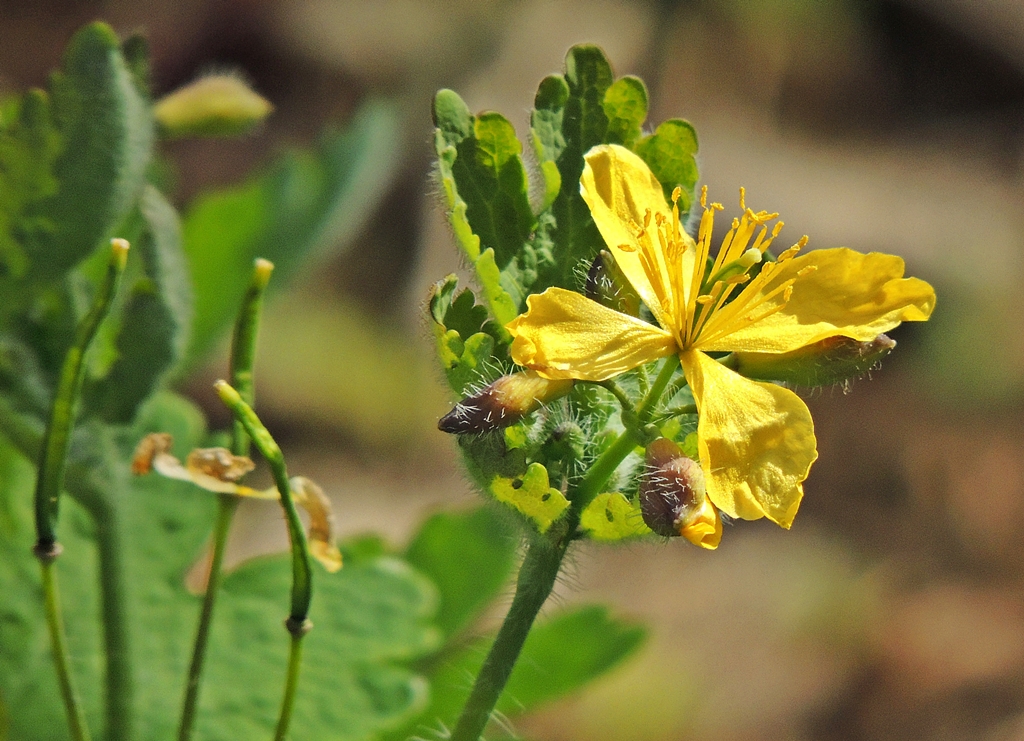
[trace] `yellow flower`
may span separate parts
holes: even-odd
[[[898,257],[877,253],[863,254],[844,248],[819,250],[797,257],[806,236],[751,278],[749,272],[781,230],[781,221],[770,231],[765,224],[779,215],[746,209],[741,188],[742,216],[734,220],[712,265],[708,267],[714,213],[723,206],[700,199],[704,209],[696,242],[680,229],[677,205],[667,205],[661,186],[642,159],[623,147],[608,144],[588,151],[580,191],[617,263],[660,326],[617,312],[570,290],[554,288],[528,298],[528,311],[509,323],[514,361],[550,379],[604,380],[654,360],[677,352],[699,412],[698,449],[709,500],[728,515],[745,519],[768,518],[788,529],[803,495],[802,485],[817,454],[812,420],[806,405],[789,389],[744,378],[710,357],[707,352],[786,353],[836,335],[867,341],[905,321],[926,321],[936,303],[932,286],[916,278],[903,278],[904,262]]]

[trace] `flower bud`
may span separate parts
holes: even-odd
[[[244,134],[256,126],[272,112],[273,106],[265,99],[256,93],[241,79],[229,74],[218,74],[201,78],[173,92],[158,101],[154,108],[154,115],[166,138],[179,138],[193,136],[229,137]]]
[[[479,392],[467,397],[455,405],[452,411],[440,419],[438,426],[439,430],[450,433],[478,433],[509,426],[546,403],[569,393],[575,383],[570,379],[551,380],[543,378],[534,371],[527,370],[509,375],[502,376]]]
[[[806,387],[813,387],[841,383],[861,376],[878,363],[896,346],[895,341],[883,334],[864,342],[837,335],[788,353],[779,354],[748,352],[733,353],[734,368],[738,373],[751,379],[784,382]]]
[[[585,295],[598,303],[626,314],[638,316],[640,312],[640,300],[638,295],[621,271],[609,250],[601,250],[594,259],[588,271],[585,284]]]
[[[667,438],[659,438],[648,446],[646,452],[646,465],[639,484],[639,496],[642,519],[653,532],[666,537],[682,536],[694,544],[709,549],[716,548],[722,536],[722,525],[717,509],[706,496],[704,476],[699,463],[685,456],[677,445]]]

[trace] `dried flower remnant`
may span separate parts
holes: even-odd
[[[183,463],[170,453],[173,441],[172,435],[165,433],[152,433],[143,438],[135,449],[131,467],[134,474],[143,475],[154,471],[165,477],[190,482],[208,491],[267,500],[280,500],[280,493],[276,487],[260,490],[238,484],[237,480],[254,468],[253,462],[247,457],[234,455],[225,448],[202,448],[191,451]],[[306,477],[296,476],[290,479],[294,502],[305,509],[310,519],[308,534],[310,542],[310,553],[331,573],[341,568],[342,558],[336,544],[335,525],[330,501],[319,486]]]

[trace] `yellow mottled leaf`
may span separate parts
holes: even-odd
[[[490,492],[496,499],[513,507],[535,523],[541,533],[546,532],[551,525],[569,506],[569,502],[559,490],[550,487],[548,473],[544,466],[536,462],[530,464],[523,476],[515,478],[495,477],[489,487]]]

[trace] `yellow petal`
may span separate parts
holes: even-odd
[[[542,294],[528,296],[528,311],[508,324],[507,328],[514,338],[511,350],[513,361],[551,379],[604,380],[676,351],[676,343],[671,333],[641,320],[615,311],[574,292],[559,288],[550,288]]]
[[[788,352],[833,336],[846,336],[861,341],[870,340],[905,321],[923,321],[929,318],[935,303],[935,292],[927,282],[914,278],[903,278],[904,262],[900,257],[878,253],[864,254],[845,248],[814,251],[778,264],[772,277],[757,293],[764,295],[787,280],[793,280],[791,297],[780,310],[752,324],[743,324],[746,317],[763,315],[784,301],[782,293],[730,322],[736,328],[716,326],[719,316],[712,317],[703,333],[710,341],[697,341],[696,346],[706,351]],[[745,290],[736,300],[751,298]],[[723,319],[729,314],[727,307],[720,313]],[[747,290],[757,288],[753,282]]]
[[[698,446],[708,496],[716,506],[730,516],[746,519],[768,518],[786,528],[790,526],[803,495],[802,485],[817,454],[812,420],[806,405],[793,392],[776,385],[751,381],[726,368],[702,352],[690,350],[680,356],[699,411]]]
[[[289,479],[294,501],[305,509],[310,519],[308,534],[310,554],[319,561],[329,573],[334,573],[342,567],[342,556],[336,544],[335,526],[331,502],[316,483],[305,477],[297,476]]]
[[[641,249],[634,225],[643,225],[649,211],[651,220],[648,231],[656,243],[660,238],[653,216],[659,212],[671,219],[672,212],[665,199],[662,187],[643,160],[629,150],[617,145],[602,145],[592,148],[585,156],[585,164],[580,183],[581,195],[589,207],[594,221],[624,274],[661,325],[666,328],[673,327],[672,318],[662,305],[660,297],[672,283],[664,256],[665,244],[656,250],[661,258],[656,267],[657,285],[653,285],[641,261]],[[682,238],[692,243],[692,239],[682,233]],[[628,250],[620,249],[620,245],[628,245]]]

